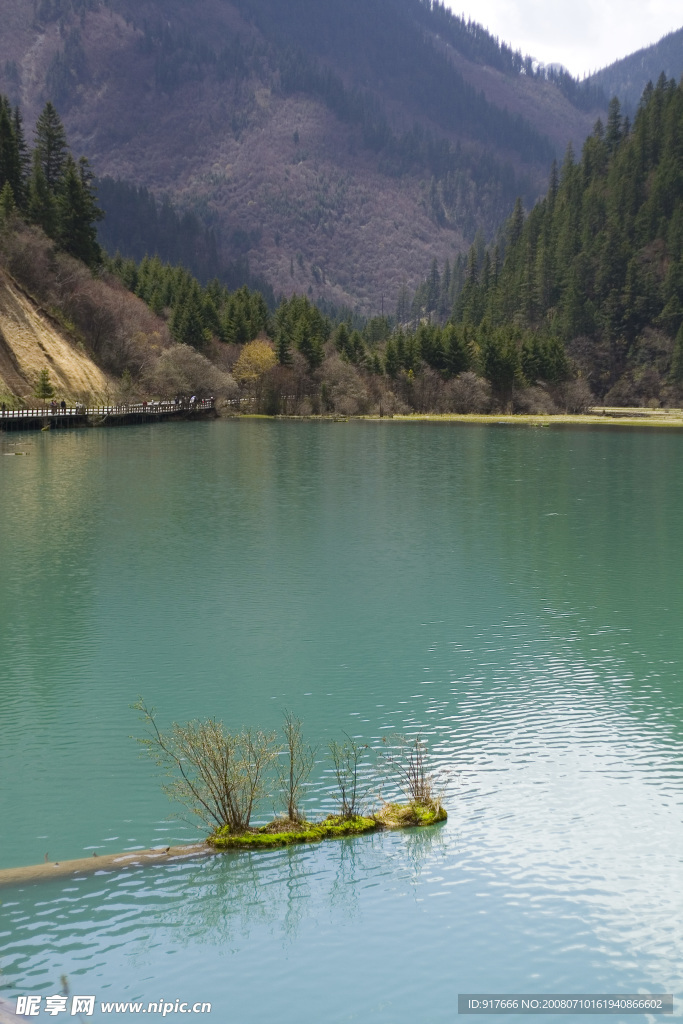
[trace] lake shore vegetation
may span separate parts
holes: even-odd
[[[414,296],[402,288],[394,314],[362,320],[348,310],[320,310],[306,294],[274,297],[244,285],[232,291],[216,278],[203,285],[188,270],[146,255],[140,262],[104,254],[95,241],[95,225],[102,215],[87,161],[74,162],[56,109],[48,102],[36,126],[33,156],[24,141],[21,111],[0,97],[0,135],[5,156],[0,166],[0,266],[112,377],[112,399],[168,398],[178,394],[215,395],[230,413],[293,416],[581,416],[602,402],[607,406],[670,408],[683,404],[683,313],[680,224],[683,220],[683,186],[674,172],[677,141],[683,129],[683,87],[663,79],[646,90],[632,126],[613,102],[606,126],[598,121],[577,162],[570,149],[561,168],[553,167],[547,194],[526,217],[520,201],[493,245],[478,237],[468,253],[439,268],[435,263]]]

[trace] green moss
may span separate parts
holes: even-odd
[[[207,842],[216,849],[268,849],[364,834],[391,828],[428,826],[447,819],[447,813],[439,801],[428,804],[387,804],[372,818],[357,816],[349,819],[331,815],[321,822],[316,823],[302,822],[300,828],[280,832],[274,831],[272,824],[240,834],[231,834],[227,825],[217,829],[208,837]]]
[[[408,827],[427,826],[446,820],[447,813],[439,800],[423,804],[416,802],[405,804],[388,803],[383,806],[376,816],[381,825],[386,828],[393,829]]]
[[[318,823],[303,822],[300,829],[281,832],[270,831],[272,825],[238,835],[231,834],[227,826],[217,829],[207,840],[210,845],[218,849],[234,849],[247,848],[258,849],[282,847],[295,844],[318,842],[324,839],[339,838],[375,831],[382,827],[375,819],[358,816],[348,819],[330,816],[322,822]]]

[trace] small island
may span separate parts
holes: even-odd
[[[180,802],[205,831],[202,841],[179,846],[127,851],[62,861],[51,861],[47,852],[44,863],[18,868],[0,869],[0,887],[154,865],[241,850],[267,850],[395,830],[431,826],[446,821],[447,814],[429,768],[427,743],[422,736],[383,738],[381,749],[374,751],[345,734],[344,742],[331,741],[324,756],[304,742],[301,721],[285,709],[281,736],[249,728],[232,734],[216,719],[173,724],[167,733],[158,728],[154,708],[148,708],[140,698],[133,707],[140,712],[148,728],[146,737],[139,740],[170,781],[164,787],[170,797]],[[336,783],[336,811],[317,821],[309,821],[300,804],[312,791],[309,780],[314,767],[327,768],[327,777]],[[250,822],[257,806],[271,796],[283,806],[283,812],[264,825],[254,827]],[[404,802],[382,799],[382,788],[403,793]]]
[[[372,816],[354,815],[347,817],[339,815],[329,815],[321,822],[293,821],[277,818],[267,825],[237,834],[232,833],[228,825],[218,828],[207,838],[207,844],[218,850],[241,849],[268,849],[354,836],[392,829],[428,826],[447,820],[447,813],[440,801],[435,800],[428,803],[386,804]]]
[[[231,734],[216,718],[174,725],[165,733],[157,725],[155,710],[139,699],[134,705],[147,727],[147,735],[139,741],[172,781],[165,786],[168,795],[181,803],[209,829],[204,843],[213,850],[270,849],[395,829],[430,826],[446,820],[447,814],[429,769],[427,744],[422,736],[383,738],[381,747],[371,759],[371,748],[346,735],[344,742],[331,741],[325,758],[318,758],[319,751],[304,742],[301,720],[285,709],[281,735],[250,729]],[[301,803],[313,794],[309,780],[316,764],[336,786],[336,811],[317,821],[309,821]],[[251,820],[257,806],[269,797],[275,797],[284,810],[263,826],[252,826]],[[402,792],[405,802],[381,798],[382,788]]]

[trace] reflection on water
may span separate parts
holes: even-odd
[[[683,497],[679,466],[683,439],[673,435],[551,432],[386,424],[218,423],[36,436],[27,458],[0,460],[3,494],[13,496],[0,522],[1,866],[153,844],[193,836],[187,825],[172,819],[150,764],[137,758],[131,703],[141,691],[167,722],[215,713],[232,725],[277,726],[283,706],[293,709],[321,749],[344,730],[376,748],[395,733],[428,735],[445,789],[449,821],[434,829],[369,836],[282,851],[248,853],[0,892],[0,991],[54,993],[65,973],[73,990],[113,999],[211,999],[221,1020],[296,1020],[309,1000],[331,1020],[451,1021],[458,991],[681,991],[683,803],[680,597]],[[319,764],[310,812],[331,810],[325,765]]]

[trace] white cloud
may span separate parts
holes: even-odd
[[[502,40],[545,63],[561,62],[577,77],[589,73],[656,41],[668,32],[683,26],[683,11],[679,0],[553,0],[476,0],[445,0],[452,10],[482,24]]]

